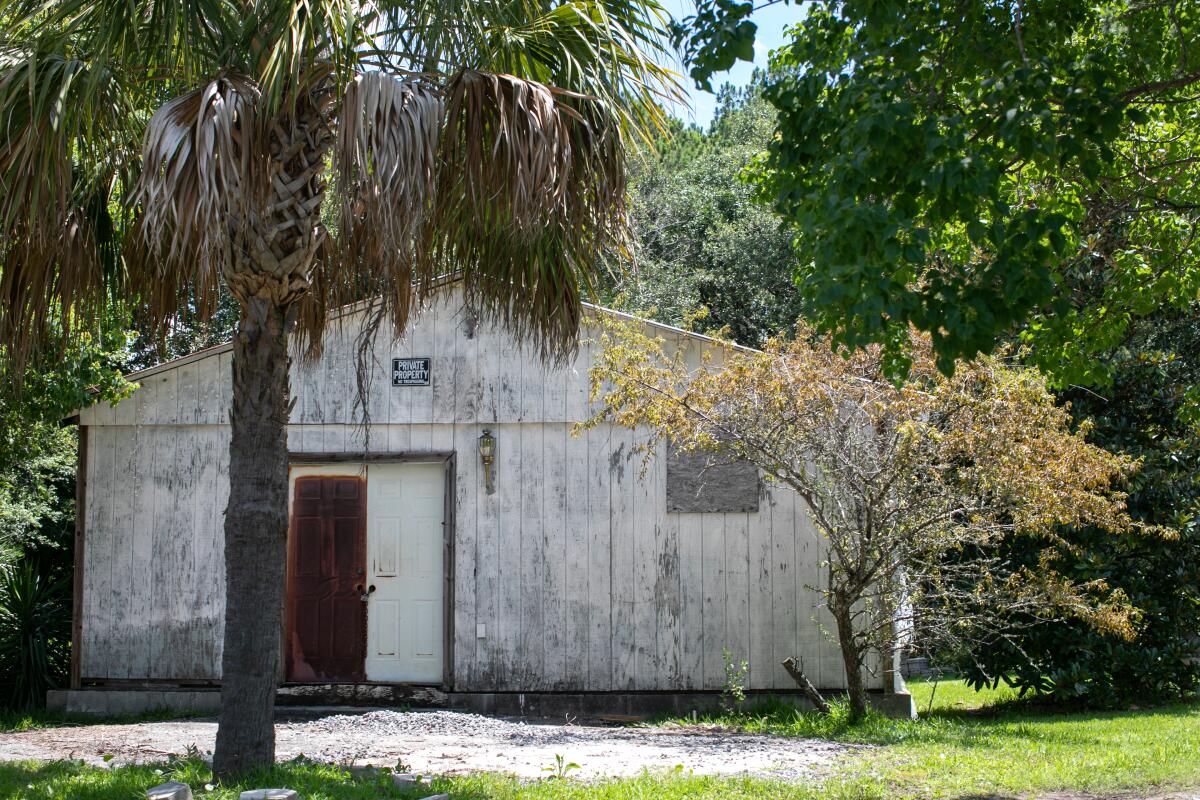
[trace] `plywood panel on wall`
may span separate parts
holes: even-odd
[[[667,505],[668,469],[662,444],[647,463],[635,449],[645,434],[604,425],[583,431],[574,426],[589,416],[588,373],[595,346],[585,342],[570,362],[549,368],[495,327],[477,325],[454,292],[419,314],[410,333],[396,341],[384,331],[367,354],[370,430],[361,429],[362,409],[354,400],[358,336],[355,319],[331,331],[319,362],[292,361],[295,402],[288,431],[289,448],[306,452],[456,452],[453,672],[457,689],[491,691],[721,690],[725,678],[722,651],[749,662],[752,688],[793,689],[779,661],[799,656],[819,685],[835,688],[844,680],[836,652],[818,627],[829,620],[819,603],[821,542],[793,492],[764,484],[757,502],[729,512],[671,513]],[[80,417],[92,427],[85,546],[83,668],[84,678],[207,679],[219,677],[223,607],[222,524],[227,495],[230,352],[219,348],[139,376],[141,388],[115,408],[93,408]],[[429,357],[434,368],[429,387],[392,387],[389,370],[392,357]],[[486,491],[476,443],[486,427],[498,440],[494,494]],[[668,334],[696,365],[708,343],[680,334]]]

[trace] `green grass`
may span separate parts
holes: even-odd
[[[553,779],[524,783],[497,774],[445,779],[415,792],[401,793],[386,779],[355,779],[337,767],[308,764],[287,764],[234,785],[204,791],[212,776],[200,761],[176,761],[161,767],[92,768],[71,764],[0,763],[0,799],[71,798],[86,800],[143,798],[145,789],[172,777],[190,783],[198,798],[235,799],[242,788],[284,786],[297,789],[304,800],[373,800],[387,798],[413,799],[444,791],[456,800],[738,800],[881,800],[888,798],[1029,798],[1052,792],[1152,792],[1200,786],[1200,703],[1106,712],[1066,711],[1021,699],[1006,687],[977,694],[957,681],[940,683],[914,682],[912,690],[923,716],[919,721],[896,721],[873,715],[861,725],[849,726],[842,704],[831,717],[800,713],[779,703],[752,711],[701,718],[698,724],[777,735],[815,737],[875,745],[847,756],[824,782],[800,786],[762,780],[705,778],[683,773],[650,775],[595,783]],[[658,723],[690,726],[690,719]]]
[[[904,733],[896,744],[866,757],[867,774],[885,774],[890,783],[935,796],[957,796],[982,789],[1004,795],[1064,790],[1090,792],[1141,791],[1200,786],[1200,702],[1174,704],[1157,708],[1099,712],[1058,709],[1034,702],[1017,700],[1016,693],[1006,687],[976,696],[966,685],[956,681],[940,683],[929,714],[918,722],[898,726]],[[933,684],[918,682],[911,687],[921,712],[926,710]]]
[[[1030,699],[1021,699],[1007,686],[976,693],[960,681],[913,682],[910,687],[922,718],[917,721],[891,720],[874,713],[858,725],[850,726],[845,705],[836,701],[830,717],[801,712],[782,704],[768,704],[752,711],[701,718],[698,724],[786,736],[812,737],[878,746],[842,763],[838,776],[887,785],[896,795],[917,797],[1022,796],[1058,791],[1110,792],[1135,790],[1142,791],[1200,786],[1200,703],[1106,712],[1061,710]],[[665,723],[687,726],[688,720]]]
[[[889,796],[881,784],[868,781],[801,787],[763,780],[706,778],[683,774],[645,775],[631,779],[593,783],[554,779],[525,783],[499,775],[481,775],[433,780],[431,785],[405,792],[395,789],[387,778],[356,778],[337,767],[309,764],[287,764],[270,771],[252,775],[234,785],[207,788],[212,776],[201,762],[183,761],[164,767],[137,766],[108,769],[89,768],[70,762],[43,764],[16,762],[0,763],[0,800],[63,798],[75,800],[132,800],[145,797],[145,790],[172,778],[190,784],[197,798],[217,800],[237,800],[240,791],[250,788],[285,787],[297,790],[303,800],[383,800],[390,797],[411,800],[446,791],[455,800],[684,800],[879,800]]]

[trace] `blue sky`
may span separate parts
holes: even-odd
[[[739,61],[730,71],[714,75],[712,82],[715,87],[727,82],[740,87],[749,82],[754,67],[766,67],[768,53],[784,41],[784,28],[801,20],[805,10],[802,3],[793,2],[788,4],[780,2],[756,11],[751,19],[758,25],[755,48],[755,64]],[[694,88],[694,83],[686,74],[686,69],[676,67],[684,76],[684,88],[688,91],[692,110],[678,109],[675,113],[687,122],[693,122],[702,127],[707,127],[714,113],[716,101],[715,95]],[[694,13],[694,0],[670,0],[665,6],[678,17],[682,18]]]

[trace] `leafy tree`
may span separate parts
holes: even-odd
[[[589,424],[604,420],[652,430],[645,456],[664,438],[683,448],[746,461],[798,494],[827,543],[827,577],[820,589],[832,616],[845,669],[852,716],[860,719],[866,712],[865,670],[872,656],[888,664],[904,628],[920,620],[922,636],[948,644],[965,636],[1004,636],[1013,614],[1067,616],[1120,637],[1131,638],[1136,615],[1124,594],[1101,579],[1082,580],[1054,569],[1047,547],[1033,565],[1013,564],[990,556],[989,551],[1033,535],[1061,543],[1060,526],[1090,525],[1120,534],[1145,531],[1126,515],[1123,494],[1112,486],[1134,463],[1087,442],[1034,370],[1010,368],[990,356],[960,365],[951,379],[938,371],[930,338],[916,335],[906,343],[913,356],[912,381],[898,385],[887,379],[888,355],[879,345],[843,353],[809,327],[799,327],[795,341],[773,340],[764,352],[727,348],[715,363],[692,371],[680,352],[670,355],[636,323],[611,322],[602,336],[603,351],[592,372],[592,391],[602,408]]]
[[[606,292],[610,302],[622,303],[634,313],[648,314],[669,324],[682,325],[700,308],[706,309],[705,325],[726,329],[735,341],[757,347],[781,331],[791,329],[801,309],[792,279],[795,259],[792,250],[792,236],[770,210],[754,200],[753,187],[742,178],[742,172],[765,147],[775,126],[775,113],[761,96],[762,74],[745,90],[723,87],[716,116],[708,132],[684,128],[678,122],[671,138],[658,142],[654,153],[635,165],[630,188],[636,270],[621,275]]]
[[[16,0],[0,18],[0,113],[5,125],[0,147],[0,297],[0,339],[19,366],[42,339],[47,319],[85,319],[110,292],[140,299],[151,322],[163,326],[190,302],[201,320],[213,313],[222,284],[239,306],[233,356],[229,501],[225,517],[226,593],[221,706],[213,769],[219,777],[274,762],[272,717],[284,579],[287,512],[288,335],[297,323],[303,339],[318,345],[328,308],[371,297],[371,328],[387,323],[398,333],[438,276],[457,270],[481,317],[497,320],[550,356],[572,348],[596,259],[624,243],[625,146],[662,125],[658,100],[673,93],[672,77],[660,67],[663,13],[655,1],[440,0],[436,2],[184,2],[89,0]]]
[[[848,343],[891,342],[894,375],[907,369],[902,347],[909,322],[933,333],[942,366],[1007,338],[1071,400],[1074,415],[1094,420],[1091,441],[1144,460],[1129,489],[1131,512],[1142,521],[1170,527],[1178,538],[1112,536],[1092,531],[1072,531],[1072,548],[1057,548],[1057,568],[1079,577],[1100,576],[1123,588],[1142,610],[1135,643],[1091,632],[1067,619],[1030,628],[968,659],[977,677],[1018,674],[1023,685],[1097,697],[1147,696],[1193,684],[1198,630],[1194,574],[1196,502],[1197,342],[1192,339],[1199,276],[1195,235],[1200,218],[1197,163],[1200,10],[1194,3],[1138,2],[865,3],[817,2],[774,59],[766,97],[779,111],[780,135],[756,169],[762,196],[794,226],[800,260],[797,275],[807,316]],[[752,5],[701,0],[691,24],[675,30],[698,84],[748,54],[755,34]],[[1004,556],[1034,564],[1048,541],[1015,540]]]
[[[12,373],[13,365],[0,348],[0,557],[0,564],[11,564],[22,556],[69,550],[72,534],[77,438],[75,429],[63,426],[63,418],[75,410],[100,402],[113,402],[125,396],[131,388],[121,375],[126,361],[125,335],[116,322],[111,321],[97,334],[80,337],[55,363],[28,364],[18,380]]]
[[[1094,355],[1117,345],[1130,322],[1164,306],[1185,307],[1200,290],[1195,234],[1200,218],[1200,162],[1193,156],[1200,141],[1200,6],[1170,0],[1095,2],[1076,0],[940,3],[852,0],[814,3],[774,58],[765,96],[778,111],[779,132],[756,169],[762,195],[795,229],[799,264],[796,275],[808,317],[852,348],[882,342],[893,352],[893,375],[908,366],[902,350],[910,324],[930,333],[940,369],[950,370],[956,359],[990,351],[1001,339],[1019,334],[1028,347],[1026,357],[1062,383],[1102,383],[1110,377]],[[754,34],[749,4],[702,2],[690,29],[677,31],[700,82],[743,52]]]
[[[1101,579],[1124,591],[1139,611],[1133,642],[1092,630],[1069,619],[1045,620],[1038,624],[1018,615],[1012,621],[1011,635],[961,654],[960,662],[968,678],[980,685],[1004,679],[1024,690],[1047,692],[1057,697],[1100,705],[1171,699],[1200,689],[1200,440],[1183,410],[1189,389],[1200,380],[1200,365],[1192,355],[1200,348],[1200,308],[1195,306],[1183,312],[1167,311],[1132,322],[1121,344],[1102,356],[1114,381],[1100,392],[1078,388],[1068,391],[1074,416],[1095,421],[1089,439],[1111,450],[1139,458],[1142,464],[1128,487],[1130,514],[1145,523],[1164,526],[1175,533],[1167,537],[1116,535],[1089,529],[1071,532],[1069,549],[1043,540],[1037,544],[1053,548],[1055,568],[1082,580]],[[1034,554],[1010,548],[1002,557],[1031,564]]]
[[[689,73],[699,89],[712,92],[711,78],[714,73],[731,69],[738,60],[751,62],[754,58],[754,42],[758,27],[752,20],[755,3],[732,0],[698,0],[695,4],[696,13],[682,21],[674,21],[671,26],[672,40],[686,64],[690,65]],[[768,0],[767,6],[780,0]]]
[[[200,350],[229,342],[233,337],[240,314],[237,301],[222,286],[218,291],[214,308],[210,316],[204,317],[200,315],[195,296],[185,299],[176,314],[163,329],[157,330],[153,327],[136,326],[128,368],[135,370],[148,368],[164,361],[184,356]]]

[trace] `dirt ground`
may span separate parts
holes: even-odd
[[[799,781],[825,773],[839,757],[862,747],[825,741],[738,734],[721,731],[690,732],[564,724],[537,724],[448,711],[416,712],[377,711],[363,714],[323,716],[303,721],[276,722],[277,756],[282,761],[301,755],[320,761],[355,765],[394,766],[400,760],[408,770],[426,774],[458,774],[476,771],[499,771],[525,778],[544,778],[560,754],[564,762],[580,765],[569,774],[580,779],[635,775],[643,771],[681,769],[707,775],[749,775]],[[0,760],[30,760],[81,759],[92,764],[157,762],[193,747],[210,754],[217,726],[213,720],[183,720],[132,724],[67,726],[0,735]]]

